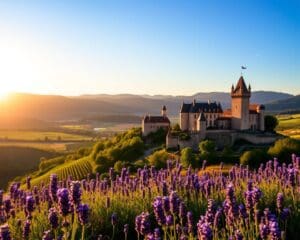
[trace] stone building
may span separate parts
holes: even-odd
[[[204,139],[213,139],[219,147],[232,144],[238,139],[242,139],[257,144],[262,144],[271,143],[276,140],[276,136],[270,136],[264,133],[264,116],[265,108],[263,105],[255,104],[250,104],[251,92],[250,84],[247,88],[243,76],[241,76],[238,81],[235,87],[232,84],[231,93],[231,108],[223,110],[220,103],[212,102],[196,102],[196,99],[191,103],[183,103],[180,109],[180,127],[182,131],[188,133],[190,137],[189,141],[185,139],[180,139],[180,136],[175,135],[171,132],[168,133],[166,141],[167,148],[172,147],[180,148],[188,146],[197,148],[200,141]]]
[[[146,115],[143,119],[142,122],[142,132],[144,136],[146,136],[150,133],[152,132],[156,132],[158,129],[162,128],[166,130],[169,130],[170,126],[170,121],[168,117],[167,116],[167,110],[166,106],[163,106],[161,111],[161,115],[159,116]]]

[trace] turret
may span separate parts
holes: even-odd
[[[167,115],[167,109],[165,105],[164,104],[161,111],[161,115],[164,117],[168,116]]]
[[[265,131],[265,124],[264,120],[265,110],[265,106],[263,105],[259,105],[256,110],[258,114],[258,127],[260,131]]]
[[[197,131],[200,132],[200,136],[203,140],[205,138],[206,134],[206,120],[205,116],[203,112],[201,112],[197,120]]]

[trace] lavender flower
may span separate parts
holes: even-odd
[[[0,239],[3,240],[11,240],[10,232],[8,224],[6,224],[1,226],[0,227]]]
[[[200,220],[197,225],[197,229],[198,237],[199,240],[212,240],[213,238],[212,230],[209,225],[208,223],[203,222]]]
[[[23,239],[29,239],[29,238],[31,223],[29,220],[26,220],[26,221],[23,228],[23,234],[22,232]]]
[[[59,225],[59,221],[58,214],[55,208],[50,208],[52,209],[49,209],[48,219],[50,224],[53,229],[56,229]]]
[[[50,195],[53,202],[56,202],[57,201],[57,197],[58,183],[58,179],[56,174],[51,174],[50,179],[50,186],[49,184],[50,190]]]
[[[81,224],[82,225],[86,225],[88,223],[89,215],[89,208],[87,204],[79,204],[78,208],[77,212],[78,210],[78,217],[79,221]]]
[[[68,189],[64,188],[59,188],[61,189],[58,189],[57,193],[59,209],[60,214],[64,215],[62,216],[67,216],[70,212],[70,208],[69,193]]]
[[[149,213],[147,213],[143,212],[143,213],[138,216],[137,215],[136,222],[136,229],[138,233],[144,236],[145,236],[150,233],[150,220]]]
[[[33,197],[31,196],[27,196],[26,199],[26,211],[29,216],[34,210],[35,208],[35,201]]]
[[[163,208],[163,204],[162,199],[161,197],[157,197],[154,201],[153,204],[153,208],[157,223],[160,225],[164,225],[165,223],[165,217]]]
[[[283,206],[283,204],[284,198],[283,193],[278,193],[277,196],[276,203],[276,207],[277,205],[278,210],[282,210]]]
[[[72,203],[76,206],[80,204],[81,200],[81,193],[82,195],[81,188],[81,182],[77,181],[72,181],[71,184],[70,191],[71,199]]]
[[[111,216],[111,224],[114,226],[116,226],[117,222],[117,214],[115,213],[114,212]]]
[[[42,240],[53,240],[53,238],[50,230],[46,231],[45,231],[43,235]]]

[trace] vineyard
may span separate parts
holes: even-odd
[[[51,170],[51,172],[55,172],[58,176],[61,179],[65,179],[69,177],[71,177],[74,179],[82,179],[92,172],[93,170],[92,164],[90,157],[85,157],[81,159],[80,159],[60,165],[57,167]],[[46,183],[49,181],[51,173],[47,171],[47,173],[39,177],[33,179],[33,181],[32,181],[34,185],[39,185],[42,183]]]

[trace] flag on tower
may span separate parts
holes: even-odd
[[[241,70],[242,68],[243,70],[248,68],[244,66],[241,66]]]

